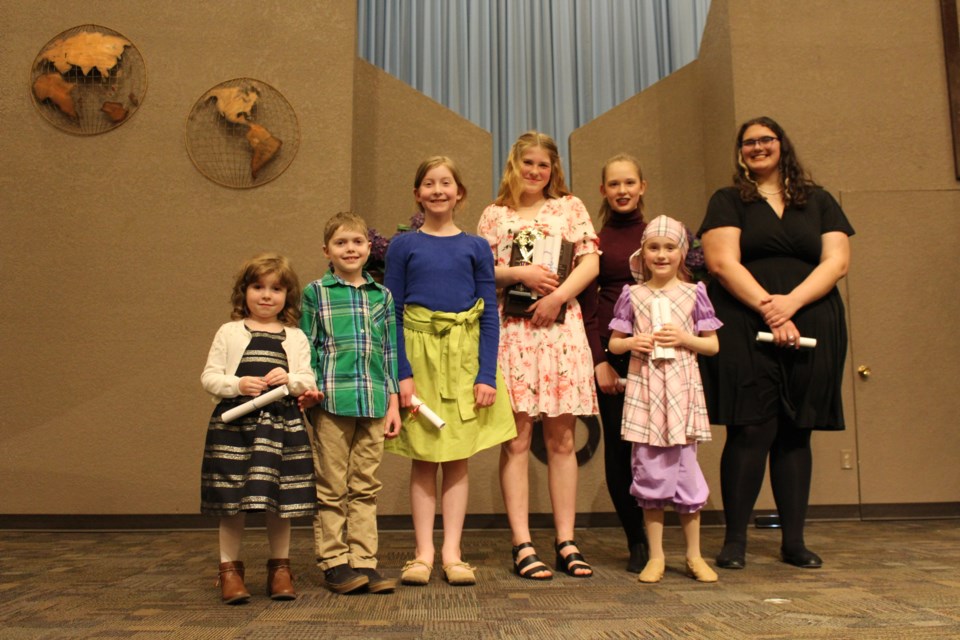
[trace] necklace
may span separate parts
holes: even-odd
[[[781,187],[774,191],[766,191],[761,188],[757,185],[757,191],[761,194],[767,196],[774,196],[783,193],[784,189]]]

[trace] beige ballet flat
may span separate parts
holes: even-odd
[[[648,560],[644,568],[638,576],[638,581],[642,583],[657,583],[663,578],[665,571],[665,559],[661,558],[653,558]]]
[[[433,569],[432,565],[421,560],[414,559],[405,563],[401,572],[401,583],[405,585],[413,585],[420,586],[428,584]]]
[[[687,572],[687,576],[694,578],[698,581],[708,583],[718,582],[718,574],[706,563],[702,557],[696,558],[687,558],[686,562]]]
[[[476,585],[475,568],[464,562],[455,562],[443,566],[444,576],[448,583],[453,586],[469,586]]]

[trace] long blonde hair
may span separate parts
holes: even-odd
[[[571,194],[567,188],[557,145],[550,136],[536,131],[528,131],[520,136],[512,146],[505,165],[504,170],[495,204],[512,208],[518,208],[522,189],[521,167],[523,154],[530,149],[539,147],[545,150],[550,158],[551,168],[551,177],[543,192],[545,199],[557,198]]]

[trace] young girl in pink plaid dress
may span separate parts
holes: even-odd
[[[633,480],[630,491],[643,511],[649,546],[649,560],[638,579],[644,583],[660,582],[666,568],[662,541],[665,506],[672,505],[679,515],[686,541],[686,574],[702,582],[715,582],[718,576],[701,557],[699,538],[700,512],[710,494],[696,457],[697,442],[710,440],[710,430],[696,354],[713,355],[720,349],[715,330],[721,327],[702,283],[691,284],[683,262],[688,249],[686,231],[680,222],[661,215],[650,222],[642,235],[641,248],[630,257],[630,269],[640,284],[626,285],[615,306],[609,350],[616,355],[632,351],[626,385],[621,437],[633,443]]]

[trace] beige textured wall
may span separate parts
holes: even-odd
[[[259,251],[273,248],[289,255],[303,278],[317,268],[322,216],[350,205],[355,4],[333,0],[303,1],[295,13],[281,0],[246,0],[228,3],[149,3],[106,0],[96,3],[0,0],[4,36],[0,41],[0,111],[3,117],[0,232],[3,267],[0,291],[15,307],[0,321],[5,408],[0,429],[0,513],[195,513],[198,507],[199,473],[206,419],[212,406],[198,382],[214,331],[229,318],[228,293],[240,262]],[[109,27],[130,38],[146,60],[149,87],[142,106],[125,125],[100,136],[78,137],[55,130],[35,112],[27,85],[31,64],[43,45],[63,30],[89,22]],[[297,111],[301,130],[300,152],[285,174],[265,186],[248,190],[226,189],[206,179],[192,165],[184,145],[185,117],[203,92],[222,81],[242,76],[263,80],[281,91]]]
[[[3,322],[5,386],[12,403],[0,428],[0,447],[5,463],[0,470],[0,514],[196,513],[204,424],[212,405],[199,386],[199,376],[213,332],[230,315],[227,298],[238,264],[257,251],[276,248],[290,256],[304,283],[327,268],[320,249],[323,221],[338,210],[353,208],[387,236],[413,212],[412,179],[420,159],[441,152],[457,159],[472,194],[459,220],[465,229],[473,231],[490,190],[491,135],[355,56],[355,9],[351,3],[320,0],[291,7],[279,2],[191,6],[189,19],[174,9],[119,2],[103,2],[93,11],[43,3],[31,6],[0,0],[0,8],[16,28],[1,44],[4,86],[19,88],[0,94],[0,112],[18,127],[0,141],[9,162],[3,175],[2,238],[6,296],[28,288],[38,292]],[[81,138],[56,131],[35,113],[26,81],[33,59],[44,43],[64,29],[87,23],[101,24],[130,37],[146,60],[149,88],[143,104],[129,122],[106,135]],[[298,157],[278,180],[254,190],[232,190],[214,184],[195,171],[183,144],[185,120],[196,99],[214,84],[240,75],[260,79],[278,88],[295,108],[302,132]],[[474,461],[474,511],[486,513],[500,510],[495,451]],[[383,514],[407,513],[407,466],[404,460],[385,458]]]
[[[155,5],[108,0],[96,3],[0,0],[4,38],[0,39],[0,114],[3,122],[0,214],[1,292],[14,305],[0,322],[5,408],[0,426],[0,514],[79,514],[196,513],[204,421],[212,405],[199,388],[199,375],[213,332],[228,316],[227,293],[240,262],[261,249],[279,249],[290,256],[305,282],[325,268],[319,245],[323,220],[340,209],[354,208],[385,233],[412,213],[411,185],[415,166],[426,154],[447,153],[460,162],[472,194],[460,223],[472,231],[490,192],[490,136],[355,57],[355,5],[337,0],[305,0],[292,6],[277,0]],[[573,134],[570,160],[573,189],[596,212],[600,163],[622,149],[640,156],[650,182],[648,211],[670,213],[696,227],[710,191],[730,180],[733,135],[738,121],[765,112],[779,119],[792,134],[815,177],[841,198],[856,226],[882,191],[955,189],[937,5],[903,0],[870,4],[866,19],[863,2],[814,0],[805,3],[714,0],[698,60]],[[32,61],[46,41],[65,29],[85,23],[102,24],[131,38],[146,60],[149,86],[143,106],[126,124],[108,134],[81,138],[56,131],[34,112],[27,81]],[[258,78],[278,88],[296,109],[301,129],[300,153],[284,175],[262,188],[240,191],[220,187],[196,172],[183,142],[185,119],[197,97],[216,83],[239,76]],[[956,501],[957,477],[923,468],[960,449],[956,430],[920,429],[905,437],[903,425],[879,421],[857,425],[852,374],[845,388],[849,430],[817,437],[814,504],[849,504],[858,501],[857,473],[872,474],[862,482],[865,502]],[[494,450],[471,460],[471,513],[501,511]],[[600,451],[581,471],[580,511],[608,511]],[[386,457],[383,514],[407,512],[407,463]],[[533,460],[531,511],[549,512],[544,466]],[[709,508],[718,508],[717,443],[703,448],[702,461],[715,492]],[[866,437],[859,472],[839,471],[838,449],[856,447]],[[885,325],[873,335],[854,336],[852,357],[884,342]],[[873,245],[858,235],[854,240],[854,262]],[[891,456],[888,449],[907,441],[913,455]],[[895,491],[910,482],[932,490]],[[859,312],[854,290],[849,313]]]
[[[416,170],[422,160],[435,155],[448,155],[458,164],[469,195],[457,215],[457,223],[466,231],[474,234],[482,210],[487,205],[491,191],[490,165],[492,157],[492,138],[490,133],[473,124],[389,74],[361,59],[355,61],[355,90],[353,178],[352,200],[355,208],[388,237],[399,223],[406,224],[416,208],[413,196],[413,183]]]
[[[572,165],[578,192],[589,195],[591,211],[599,205],[599,170],[604,159],[623,149],[640,157],[649,183],[649,213],[671,213],[696,229],[702,217],[710,192],[729,183],[733,170],[733,143],[739,122],[758,115],[771,115],[786,128],[812,175],[844,203],[854,226],[873,212],[861,204],[871,199],[843,196],[860,192],[958,190],[953,164],[938,3],[907,0],[866,5],[855,0],[803,2],[747,0],[713,0],[698,60],[581,128],[571,136]],[[872,412],[869,420],[858,421],[857,401],[877,397],[853,372],[858,364],[874,361],[885,344],[909,342],[903,328],[873,315],[852,334],[844,391],[848,431],[814,437],[815,469],[812,504],[924,502],[958,502],[958,473],[944,475],[945,457],[960,451],[960,436],[923,411],[927,423],[916,425]],[[886,254],[891,271],[879,273],[856,271],[863,264],[875,265],[882,246],[869,237],[853,237],[853,275],[862,283],[860,294],[884,295],[877,281],[896,277],[895,260]],[[895,381],[921,377],[947,394],[950,377],[889,367],[884,390],[897,396],[901,405],[911,403]],[[714,492],[709,508],[719,506],[718,459],[724,429],[716,428],[716,442],[701,449],[701,461]],[[957,310],[956,286],[936,289],[935,308]],[[851,449],[861,460],[854,471],[840,470],[840,449]],[[887,301],[897,305],[924,305],[929,288],[907,300]],[[859,312],[856,296],[846,296],[849,317]],[[773,507],[769,492],[765,490],[758,507]],[[948,357],[957,358],[955,341],[945,342]],[[890,455],[897,447],[909,447],[912,455]],[[911,239],[920,247],[929,228]],[[941,203],[951,199],[926,197],[923,201]],[[941,216],[955,215],[939,203]]]

